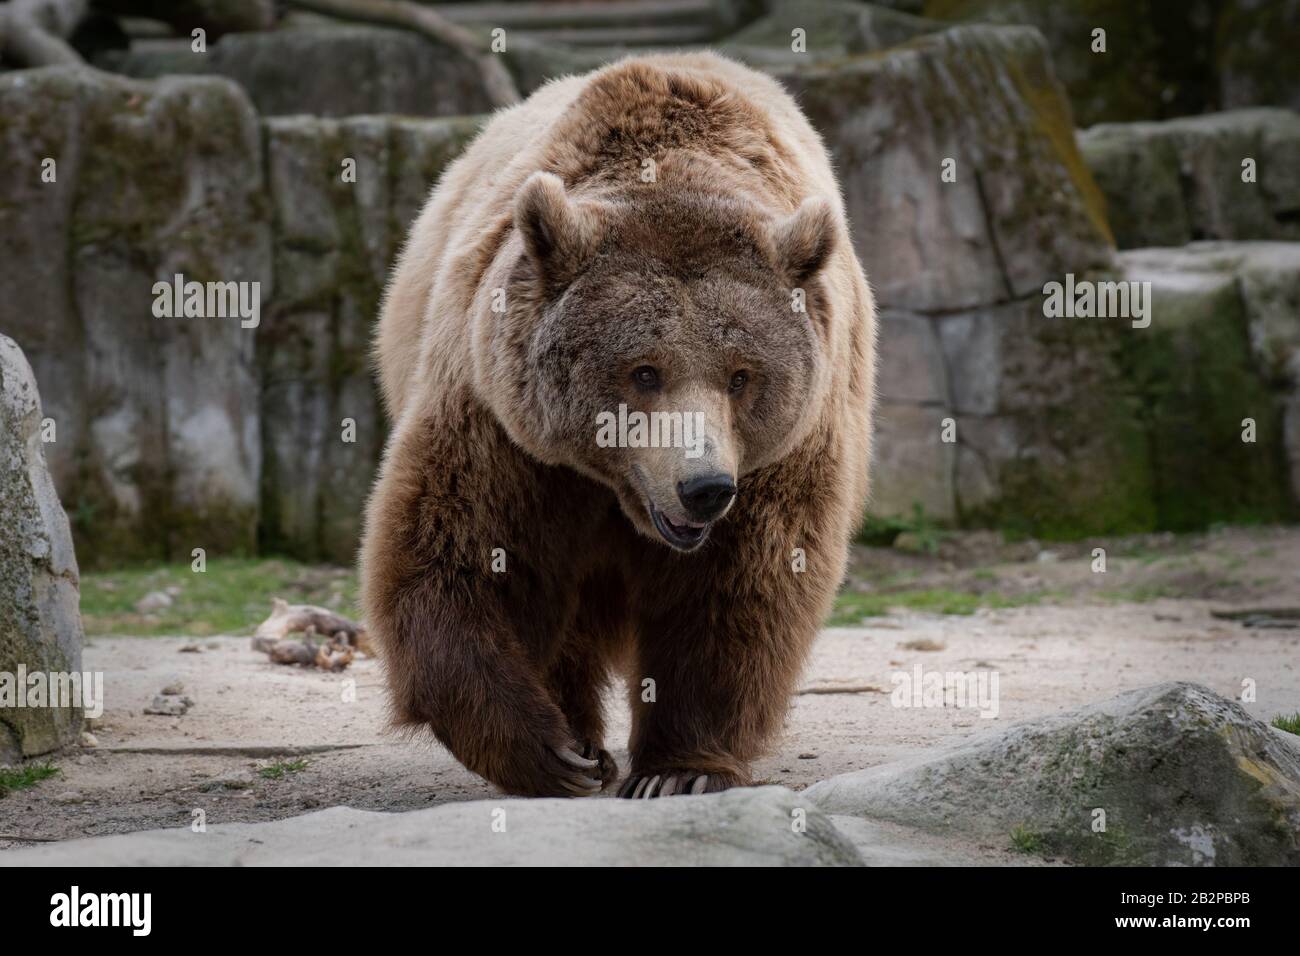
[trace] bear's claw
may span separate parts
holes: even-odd
[[[579,750],[587,751],[591,748],[578,743],[551,747],[552,752],[564,766],[563,772],[558,776],[558,782],[562,789],[571,795],[580,797],[593,795],[601,790],[604,784],[600,771],[599,760],[586,757]]]
[[[612,756],[598,745],[586,740],[554,745],[549,749],[559,764],[551,764],[555,782],[563,795],[581,797],[594,795],[612,784],[618,778],[618,767]]]
[[[558,747],[553,749],[561,759],[570,766],[584,771],[598,767],[598,761],[578,754],[575,750],[568,747]],[[585,753],[589,749],[589,745],[583,749]]]
[[[686,772],[669,774],[631,774],[618,791],[617,797],[628,799],[648,799],[678,795],[697,795],[724,789],[727,784],[716,775],[712,775],[713,786],[710,786],[711,775]]]

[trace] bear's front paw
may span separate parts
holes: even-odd
[[[595,760],[597,765],[593,772],[597,773],[601,781],[601,790],[608,789],[617,779],[619,770],[616,762],[610,753],[599,745],[585,740],[579,749],[584,758]]]
[[[741,782],[730,774],[704,773],[693,771],[671,771],[663,773],[631,773],[619,790],[617,796],[626,799],[647,799],[680,795],[694,795],[718,792],[737,785]]]

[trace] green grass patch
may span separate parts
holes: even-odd
[[[950,615],[969,615],[981,608],[1008,608],[1024,606],[1038,603],[1048,596],[1045,592],[1032,592],[1021,595],[1011,596],[988,592],[980,593],[942,589],[918,589],[881,593],[842,592],[837,596],[835,606],[826,626],[853,626],[865,618],[887,616],[892,610],[901,610]]]
[[[1044,850],[1044,841],[1042,836],[1028,829],[1021,824],[1012,829],[1010,836],[1012,846],[1015,851],[1026,854],[1041,854]]]
[[[58,768],[47,762],[42,764],[30,764],[24,767],[13,769],[0,769],[0,798],[7,796],[10,792],[28,788],[59,773]]]
[[[1292,734],[1300,735],[1300,711],[1289,715],[1281,714],[1274,717],[1271,722],[1272,726]]]
[[[303,757],[295,760],[277,762],[259,769],[258,775],[264,779],[273,780],[278,780],[288,775],[300,772],[308,766],[309,761]]]
[[[1104,600],[1117,603],[1146,603],[1160,599],[1181,597],[1177,589],[1165,584],[1155,583],[1097,591],[1097,596]]]
[[[357,617],[358,584],[355,570],[304,564],[285,559],[230,559],[209,559],[204,572],[194,572],[188,563],[161,565],[85,573],[81,579],[81,611],[87,636],[120,634],[140,636],[172,635],[193,636],[250,634],[270,613],[272,599],[279,596],[290,602],[322,605],[347,616]],[[136,605],[147,593],[172,590],[172,605],[147,612],[138,611]]]

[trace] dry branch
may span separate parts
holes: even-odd
[[[66,41],[87,12],[88,0],[10,0],[0,7],[0,56],[21,67],[34,67],[84,63],[82,57]]]

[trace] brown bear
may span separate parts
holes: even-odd
[[[619,795],[649,797],[714,791],[750,782],[750,764],[779,729],[807,653],[843,576],[849,540],[866,503],[876,319],[872,296],[850,242],[839,190],[820,139],[778,82],[714,54],[631,57],[589,74],[550,83],[492,120],[442,179],[413,227],[388,288],[375,349],[394,428],[368,510],[362,560],[365,617],[382,653],[397,725],[429,729],[465,766],[513,795],[585,795],[612,786],[619,771],[605,748],[601,692],[616,672],[625,676],[633,715],[629,773]]]

